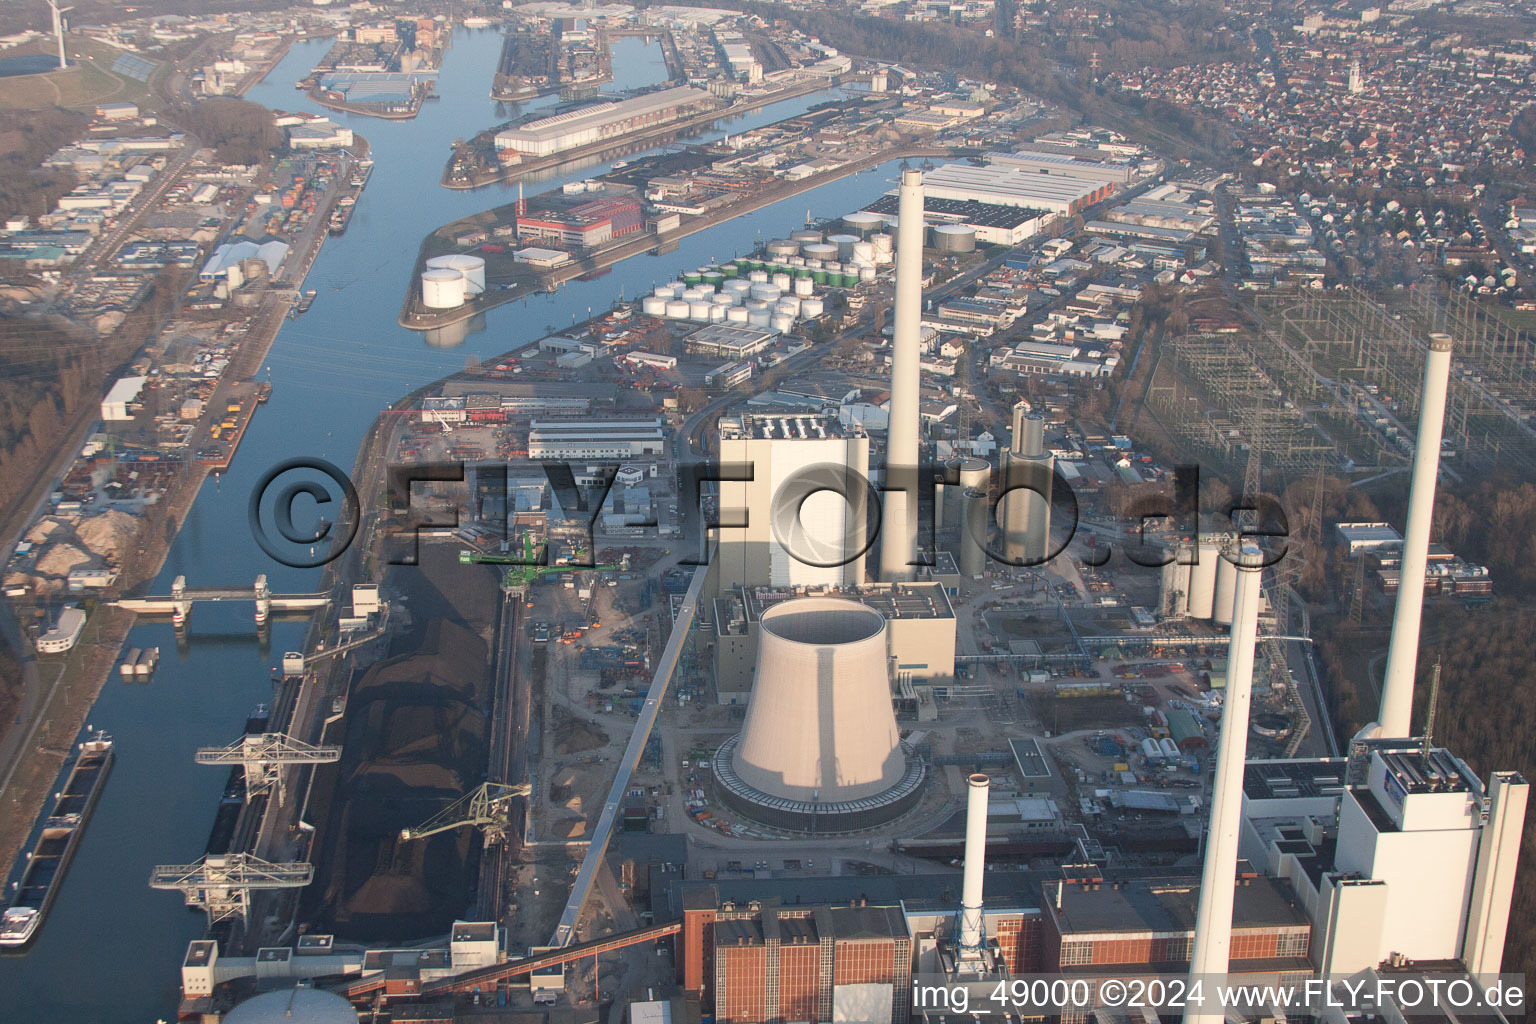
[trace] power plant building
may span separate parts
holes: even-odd
[[[780,415],[747,415],[719,420],[721,463],[752,466],[752,480],[720,482],[720,521],[745,521],[744,528],[720,529],[718,560],[722,588],[746,585],[797,586],[850,586],[863,582],[865,561],[869,447],[868,436],[856,426],[845,426],[834,416]]]
[[[513,150],[525,157],[542,157],[680,120],[692,113],[715,105],[717,101],[709,92],[689,87],[676,87],[625,100],[604,102],[533,121],[497,132],[493,142],[498,151]]]

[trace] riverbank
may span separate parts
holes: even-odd
[[[639,148],[650,148],[661,141],[725,120],[746,114],[770,105],[836,87],[840,79],[832,78],[825,81],[805,83],[723,108],[718,108],[647,131],[592,143],[546,157],[480,172],[464,180],[454,175],[458,149],[450,156],[439,181],[443,187],[456,190],[471,190],[503,182],[513,182],[525,176],[555,169],[581,160],[616,155]],[[483,132],[476,138],[483,138],[487,133]]]
[[[48,797],[76,737],[84,727],[138,616],[103,604],[93,610],[81,639],[64,658],[37,661],[43,680],[54,679],[32,722],[19,722],[13,728],[35,729],[36,736],[18,750],[4,802],[0,802],[0,861],[9,873]],[[144,593],[161,572],[177,534],[211,472],[210,468],[188,460],[163,499],[151,506],[136,530],[137,547],[120,558],[119,594]],[[262,311],[233,354],[223,382],[209,405],[220,410],[232,384],[253,377],[264,363],[309,271],[329,234],[320,229],[287,276],[292,288],[270,292]],[[368,153],[368,141],[359,137],[353,151],[361,158]],[[328,210],[318,212],[316,217],[328,217]]]
[[[791,182],[775,182],[776,186],[712,211],[686,219],[678,228],[661,235],[648,231],[640,238],[614,245],[537,276],[533,286],[488,290],[452,309],[428,312],[419,303],[419,278],[429,254],[428,243],[432,238],[461,224],[470,227],[469,219],[443,226],[423,240],[413,272],[409,280],[398,323],[409,330],[423,331],[452,325],[505,304],[542,292],[552,291],[570,280],[606,269],[623,260],[658,249],[732,219],[858,173],[890,160],[948,157],[952,151],[939,147],[905,146],[872,155],[834,169]],[[511,204],[490,211],[509,209]]]

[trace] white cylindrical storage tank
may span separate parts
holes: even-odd
[[[799,243],[782,239],[776,239],[767,243],[765,250],[770,261],[781,261],[798,254],[799,250]]]
[[[852,249],[852,257],[855,262],[873,265],[875,260],[875,250],[872,242],[862,241],[855,244]]]
[[[807,245],[821,244],[823,236],[819,230],[809,229],[802,229],[791,233],[790,240],[794,241],[800,245],[802,253]]]
[[[801,256],[796,256],[788,259],[787,264],[792,267],[803,267],[805,264],[805,259]]]
[[[725,281],[721,288],[722,292],[743,296],[751,291],[751,282],[747,280],[735,279]]]
[[[666,310],[666,316],[671,319],[687,319],[689,315],[690,304],[682,300],[674,300],[667,303]]]
[[[794,318],[786,314],[775,314],[770,317],[768,325],[771,329],[781,333],[788,333],[793,329]]]
[[[858,275],[861,282],[870,282],[876,279],[877,273],[876,268],[872,266],[864,266],[859,268]]]
[[[807,259],[818,259],[824,262],[828,260],[835,260],[839,258],[839,250],[837,244],[819,242],[804,246],[802,251]]]
[[[739,298],[737,294],[732,292],[723,292],[714,294],[710,298],[710,302],[714,305],[727,307],[735,305],[739,302]]]
[[[799,297],[803,298],[812,295],[814,291],[814,281],[810,278],[797,278],[794,283],[794,294]]]
[[[766,310],[754,310],[749,312],[749,324],[754,327],[762,328],[766,328],[770,327],[771,319],[771,314]]]
[[[941,252],[960,253],[975,252],[977,241],[975,229],[969,225],[957,224],[946,224],[934,227],[932,231],[933,239],[933,248]]]
[[[665,287],[671,289],[672,297],[679,297],[689,286],[684,282],[680,280],[675,280],[668,283]]]
[[[688,302],[696,302],[704,300],[704,294],[696,287],[690,287],[681,292],[678,297],[683,301]]]
[[[878,214],[863,212],[856,212],[843,217],[843,224],[847,232],[856,236],[861,239],[865,238],[884,229],[886,222],[884,217]]]
[[[726,319],[726,312],[729,307],[718,305],[709,305],[707,320],[712,323],[723,323]]]
[[[771,284],[782,291],[788,290],[792,284],[792,278],[786,273],[776,273],[771,278]]]
[[[753,298],[749,298],[744,303],[745,308],[752,312],[766,311],[771,309],[773,302],[765,300]]]
[[[813,271],[824,269],[824,261],[817,258],[807,258],[805,261],[805,267]]]
[[[868,239],[873,245],[877,259],[882,253],[888,257],[892,256],[894,249],[894,236],[885,231],[873,235]]]
[[[442,268],[425,269],[421,275],[422,303],[426,309],[451,309],[463,304],[466,297],[466,283],[462,273],[454,269]]]
[[[768,272],[763,270],[754,270],[749,272],[749,282],[754,284],[767,282],[769,278]]]
[[[695,291],[699,292],[702,297],[707,298],[714,295],[717,290],[715,285],[707,283],[702,283],[699,285],[695,286]]]
[[[751,288],[750,295],[755,299],[771,302],[776,300],[782,296],[784,290],[776,284],[756,284]]]
[[[1218,567],[1222,560],[1220,556],[1221,547],[1213,542],[1201,542],[1196,549],[1197,562],[1189,567],[1188,586],[1188,612],[1191,618],[1211,619],[1217,585]]]
[[[666,300],[675,298],[678,295],[671,284],[656,286],[653,290],[653,296]]]
[[[851,258],[853,246],[860,238],[856,235],[846,234],[836,234],[828,236],[827,243],[836,246],[838,254],[836,259],[845,261]]]
[[[842,263],[838,261],[828,261],[824,263],[823,269],[830,273],[842,273],[844,268]]]
[[[1214,624],[1230,626],[1232,622],[1237,590],[1239,571],[1229,558],[1231,551],[1223,551],[1217,558],[1216,576],[1211,618]]]
[[[822,299],[817,297],[807,297],[802,300],[801,305],[801,316],[807,319],[815,318],[822,315],[824,311],[824,303]]]
[[[891,702],[886,656],[886,624],[883,615],[868,606],[846,599],[811,597],[784,601],[763,612],[759,620],[759,645],[753,689],[732,763],[738,779],[760,792],[781,799],[827,803],[853,801],[875,796],[896,785],[906,770]]]
[[[702,301],[693,301],[688,304],[689,308],[689,318],[696,320],[708,320],[710,308],[713,308],[710,302]]]
[[[799,317],[801,308],[801,300],[792,296],[787,296],[778,300],[774,307],[774,312],[793,317]]]
[[[647,315],[660,317],[665,315],[668,299],[663,297],[651,296],[643,299],[641,305],[642,312]]]
[[[726,318],[727,322],[735,324],[745,324],[749,322],[750,313],[745,307],[737,306],[726,309]]]
[[[428,259],[425,264],[427,269],[453,269],[464,276],[466,296],[477,295],[485,290],[485,263],[484,258],[468,254],[449,254]]]

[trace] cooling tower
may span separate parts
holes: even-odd
[[[753,688],[742,733],[723,744],[712,763],[724,802],[742,813],[767,824],[804,831],[848,831],[888,822],[916,802],[923,773],[922,764],[902,746],[891,703],[885,619],[879,612],[858,602],[835,598],[799,598],[770,607],[759,619],[759,647]]]

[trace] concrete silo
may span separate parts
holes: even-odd
[[[759,644],[754,683],[742,732],[722,745],[712,763],[723,801],[739,812],[770,825],[804,831],[830,832],[872,827],[900,815],[917,800],[923,775],[923,765],[902,746],[891,703],[885,618],[875,609],[847,599],[813,597],[787,600],[765,611],[759,619]]]
[[[1189,616],[1197,619],[1208,620],[1212,618],[1222,548],[1216,543],[1207,541],[1199,543],[1195,552],[1197,560],[1190,568],[1190,585],[1188,602]]]

